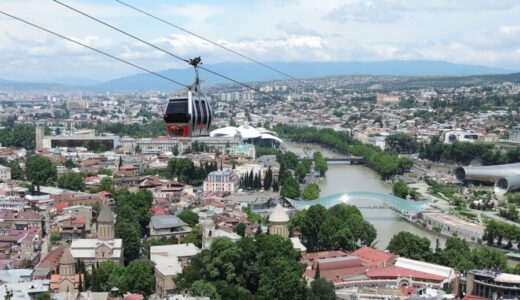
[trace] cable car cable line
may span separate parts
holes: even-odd
[[[57,0],[51,0],[80,14],[121,33],[139,41],[153,48],[171,56],[175,58],[183,61],[190,64],[190,60],[181,57],[173,53],[158,46],[148,42],[136,36],[116,27],[101,20],[69,5]],[[217,72],[201,66],[198,66],[200,69],[242,86],[255,91],[259,93],[272,98],[275,100],[282,100],[278,97],[276,97],[244,83],[240,82],[225,75],[223,75]]]
[[[172,23],[166,20],[156,16],[148,12],[120,0],[113,0],[125,6],[148,16],[159,21],[177,29],[196,37],[211,44],[221,48],[232,53],[259,65],[270,70],[280,74],[288,78],[299,82],[305,85],[305,82],[289,74],[259,61],[236,51],[219,43],[213,41],[200,35],[195,33],[180,26]]]
[[[58,33],[51,30],[35,24],[23,19],[7,13],[0,10],[0,13],[13,19],[17,20],[33,27],[41,30],[71,42],[82,46],[96,52],[134,67],[159,77],[168,81],[184,87],[187,87],[187,85],[175,80],[143,67],[103,51],[87,45]]]
[[[199,57],[189,60],[189,63],[195,68],[196,78],[193,85],[186,85],[155,72],[90,46],[43,27],[30,22],[26,20],[0,10],[1,14],[46,32],[104,55],[147,72],[174,83],[182,86],[188,89],[188,97],[177,97],[169,100],[165,114],[163,118],[166,123],[166,127],[167,131],[170,136],[184,137],[188,137],[206,135],[213,118],[212,110],[203,92],[203,98],[192,95],[192,88],[194,85],[198,91],[199,87],[198,70],[201,61]]]

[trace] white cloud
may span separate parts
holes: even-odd
[[[321,34],[314,30],[303,27],[300,23],[296,22],[289,22],[283,21],[276,24],[275,27],[276,28],[284,32],[289,35],[311,36],[321,36]]]
[[[350,1],[338,8],[332,11],[323,18],[326,19],[342,23],[350,21],[359,22],[371,22],[380,23],[393,22],[401,17],[401,13],[389,9],[385,5],[381,5],[381,3],[376,3],[369,1],[353,0],[355,1]]]
[[[179,16],[187,19],[193,22],[205,22],[210,18],[215,16],[221,13],[223,9],[216,6],[205,5],[201,4],[190,4],[182,6],[176,5],[177,6],[166,5],[162,6],[162,12],[172,16]]]
[[[135,2],[137,6],[235,50],[261,61],[331,61],[338,60],[361,61],[393,59],[435,59],[455,62],[503,67],[520,68],[520,24],[518,20],[520,13],[520,0],[431,0],[427,1],[409,0],[290,0],[241,1],[236,3],[190,1],[187,5],[174,6],[165,0]],[[136,73],[140,71],[5,17],[0,16],[0,77],[9,79],[39,76],[64,77],[68,75],[105,79]],[[173,67],[185,67],[184,63],[116,32],[50,1],[45,3],[40,0],[0,0],[0,9],[21,17],[152,70],[162,70]],[[135,12],[112,1],[61,0],[185,58],[201,55],[205,64],[245,60],[220,48]]]
[[[501,33],[507,36],[515,36],[515,37],[520,35],[520,26],[501,26],[499,29],[500,33]]]
[[[324,18],[342,23],[347,22],[366,22],[381,23],[394,22],[405,16],[407,12],[428,12],[432,13],[462,11],[471,12],[489,10],[505,10],[510,9],[520,4],[517,0],[430,0],[426,1],[406,0],[379,0],[375,1],[359,0],[347,0],[347,2],[329,12]]]

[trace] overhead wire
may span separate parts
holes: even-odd
[[[0,14],[2,14],[16,20],[24,23],[33,27],[41,30],[71,42],[82,46],[96,52],[134,67],[151,74],[161,78],[168,81],[187,88],[187,85],[175,80],[143,67],[108,53],[68,37],[51,30],[38,25],[16,16],[10,14],[0,10]]]
[[[151,43],[144,40],[134,35],[112,25],[80,10],[62,2],[58,0],[51,0],[54,2],[61,5],[82,15],[108,27],[125,35],[141,42],[155,49],[182,61],[189,63],[189,60],[181,57],[171,52]],[[238,81],[228,76],[224,75],[212,70],[202,66],[199,66],[199,68],[210,73],[237,84],[247,88],[255,91],[268,97],[272,98],[276,100],[282,100],[278,97],[276,97],[252,86]]]
[[[182,31],[198,38],[220,48],[230,52],[252,62],[253,62],[261,66],[284,76],[288,78],[299,82],[305,84],[305,82],[289,74],[278,69],[268,65],[248,56],[238,52],[234,50],[219,43],[213,41],[178,25],[172,23],[162,18],[156,16],[148,12],[134,6],[123,1],[119,0],[113,0],[127,7],[139,12],[163,23]]]

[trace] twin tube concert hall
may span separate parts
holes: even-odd
[[[506,193],[520,189],[520,163],[515,163],[511,164],[498,165],[486,166],[468,166],[455,168],[453,173],[458,181],[470,181],[494,184],[494,190],[497,195],[505,195]]]

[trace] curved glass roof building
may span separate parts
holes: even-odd
[[[328,208],[341,203],[349,204],[350,201],[355,200],[374,200],[379,201],[383,204],[388,206],[393,209],[406,216],[411,216],[415,215],[428,207],[431,201],[427,200],[421,200],[417,201],[400,198],[393,195],[373,192],[350,192],[348,193],[336,194],[309,201],[305,200],[299,200],[287,199],[290,204],[298,210],[310,208],[310,206],[318,204]]]

